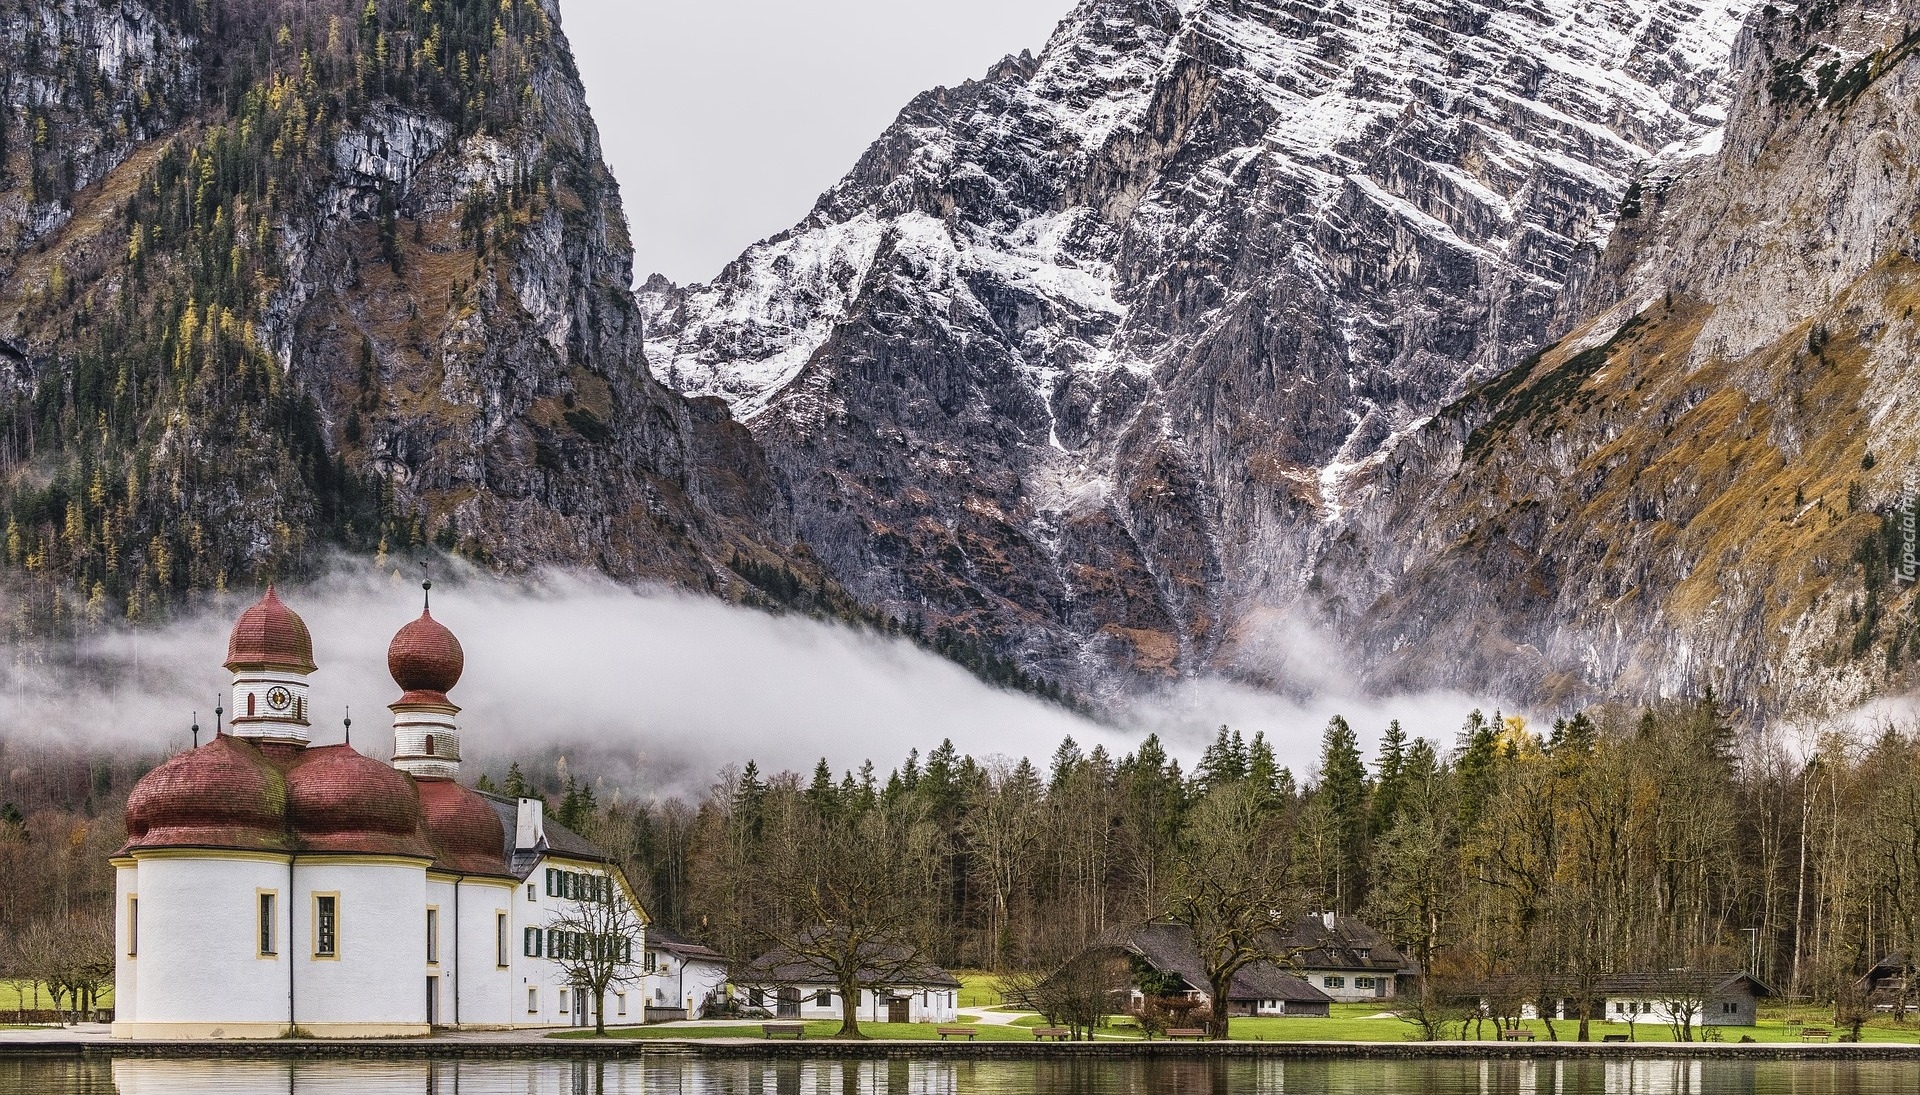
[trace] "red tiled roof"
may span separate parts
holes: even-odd
[[[435,848],[436,866],[460,873],[511,876],[504,857],[505,833],[499,818],[487,800],[471,789],[450,780],[420,780],[417,785],[424,823]]]
[[[208,745],[177,755],[142,778],[131,792],[124,816],[128,840],[122,851],[167,847],[212,847],[245,850],[289,851],[293,844],[286,825],[288,792],[285,774],[253,744],[227,736],[216,736]]]
[[[300,850],[431,857],[432,849],[422,837],[422,818],[419,797],[406,774],[343,745],[307,748],[287,769],[289,819]]]
[[[279,599],[274,588],[270,585],[261,600],[243,613],[231,631],[226,666],[230,671],[242,667],[263,667],[308,672],[315,671],[312,642],[308,629],[301,617]]]
[[[458,683],[464,668],[464,652],[456,636],[432,617],[429,611],[424,611],[420,617],[401,628],[390,644],[387,661],[391,675],[404,692],[437,694],[444,703],[446,694]]]

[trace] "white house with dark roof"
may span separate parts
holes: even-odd
[[[863,1022],[929,1023],[954,1022],[958,1017],[959,980],[933,963],[916,959],[902,947],[874,944],[874,959],[859,972],[858,1018]],[[777,947],[752,961],[735,982],[736,997],[749,1007],[764,1008],[779,1018],[807,1020],[836,1020],[842,1017],[840,993],[834,973],[815,958]]]
[[[1626,972],[1603,977],[1595,988],[1604,999],[1604,1019],[1617,1022],[1633,1021],[1672,1025],[1678,1023],[1696,1027],[1739,1027],[1756,1025],[1758,1000],[1773,995],[1773,989],[1746,972],[1673,970],[1658,972]],[[1577,1001],[1564,1000],[1563,1011],[1570,1016],[1578,1013]]]
[[[1115,949],[1129,956],[1135,964],[1174,981],[1178,992],[1209,1006],[1213,993],[1192,930],[1183,924],[1149,923],[1117,936],[1095,949]],[[1236,973],[1229,990],[1228,1011],[1231,1016],[1288,1016],[1327,1017],[1330,1013],[1331,998],[1303,978],[1266,960],[1248,965]],[[1130,996],[1135,1011],[1145,1004],[1145,992],[1136,985]]]
[[[642,929],[631,945],[635,970],[644,969],[648,916],[610,856],[594,843],[545,816],[545,804],[537,799],[514,799],[481,792],[511,838],[507,867],[519,884],[513,904],[516,952],[513,961],[512,1026],[592,1026],[597,1005],[588,989],[571,983],[561,963],[554,958],[568,942],[553,924],[574,902],[619,900],[630,902]],[[605,1003],[608,1026],[643,1023],[646,1003],[644,978],[612,989]]]
[[[1293,929],[1276,944],[1275,951],[1288,956],[1291,969],[1334,1002],[1347,1003],[1389,1001],[1397,995],[1403,981],[1418,977],[1419,967],[1394,947],[1386,937],[1357,918],[1328,912],[1303,915]]]
[[[645,994],[646,998],[646,1022],[660,1022],[703,1017],[710,1002],[716,1002],[725,996],[729,970],[726,957],[709,947],[659,928],[650,928],[647,933]]]

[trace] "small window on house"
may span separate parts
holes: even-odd
[[[819,989],[815,995],[815,1006],[824,1008],[832,1006],[832,994],[830,989]]]
[[[1330,988],[1345,988],[1345,978],[1342,976],[1325,976],[1323,979],[1323,987]]]
[[[526,884],[526,899],[530,902],[537,902],[535,885],[530,882]]]
[[[566,1014],[569,1010],[569,993],[563,989],[558,993],[559,999],[559,1013]]]
[[[749,1006],[758,1008],[764,1006],[764,993],[762,989],[758,988],[749,989],[748,998]]]
[[[329,958],[338,956],[338,907],[339,899],[337,894],[315,894],[314,899],[314,957]]]
[[[1375,987],[1375,980],[1370,977],[1355,977],[1355,989],[1371,989]]]
[[[127,938],[127,956],[132,957],[137,957],[138,933],[138,900],[137,895],[129,895],[127,902],[128,913],[127,918],[128,927]]]
[[[527,1013],[534,1014],[538,1012],[537,993],[537,987],[529,987],[527,991]]]
[[[560,872],[553,868],[548,868],[545,872],[547,896],[552,897],[560,896],[559,883]]]
[[[509,964],[509,939],[508,916],[505,911],[496,911],[496,963],[499,968],[506,968]]]
[[[627,1009],[626,994],[623,992],[616,992],[617,1015],[624,1016],[627,1014]]]
[[[427,907],[426,912],[426,959],[428,964],[438,964],[439,910],[435,907]]]
[[[258,955],[262,957],[271,957],[277,954],[277,917],[276,913],[277,895],[273,892],[259,892],[257,898]]]

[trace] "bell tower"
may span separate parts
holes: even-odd
[[[231,734],[259,742],[305,746],[310,742],[309,705],[309,676],[316,670],[309,631],[301,617],[280,600],[274,587],[270,584],[261,600],[244,612],[231,632],[225,668],[232,673]]]
[[[401,628],[389,645],[388,662],[390,673],[403,694],[389,706],[394,715],[394,767],[423,780],[454,780],[459,776],[460,755],[457,716],[460,709],[446,696],[464,673],[464,652],[456,636],[430,615],[431,581],[423,583],[424,599],[422,616]]]

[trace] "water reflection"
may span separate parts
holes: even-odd
[[[1024,1095],[1037,1092],[1064,1095],[1270,1095],[1820,1095],[1863,1095],[1920,1090],[1920,1065],[1907,1062],[1596,1060],[1343,1061],[1259,1059],[854,1060],[718,1059],[661,1054],[628,1060],[387,1061],[0,1059],[0,1095],[448,1095]]]

